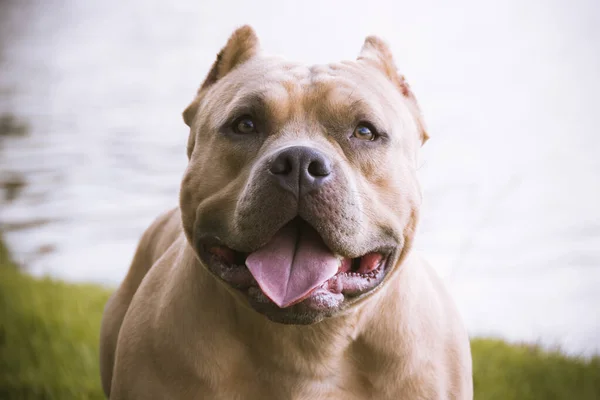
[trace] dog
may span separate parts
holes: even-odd
[[[421,192],[416,176],[418,150],[428,138],[416,98],[396,67],[387,44],[376,36],[367,37],[357,59],[326,65],[306,66],[262,54],[257,36],[249,25],[236,30],[222,49],[191,104],[182,113],[190,132],[186,150],[189,162],[181,184],[179,207],[160,216],[144,233],[126,277],[106,305],[101,328],[100,359],[102,386],[109,399],[473,399],[472,368],[469,340],[453,301],[432,268],[411,249],[419,216]]]

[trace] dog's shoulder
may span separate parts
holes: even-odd
[[[377,305],[379,311],[369,329],[375,336],[373,343],[396,342],[397,346],[389,354],[395,354],[399,364],[388,378],[396,383],[398,392],[407,398],[419,397],[409,388],[413,388],[426,398],[452,398],[461,399],[472,398],[472,369],[469,339],[467,332],[458,315],[458,310],[444,281],[426,258],[412,250],[400,269],[399,275],[394,276],[386,292]],[[419,372],[404,375],[406,371]]]
[[[100,362],[102,383],[105,394],[110,395],[111,383],[117,343],[122,324],[134,296],[148,272],[152,267],[167,251],[181,234],[181,219],[179,209],[175,208],[162,214],[146,229],[139,243],[127,275],[120,286],[111,297],[106,305],[103,317],[100,335]]]
[[[439,382],[445,382],[446,387],[444,391],[453,399],[472,398],[473,385],[472,380],[472,364],[469,337],[465,326],[459,316],[459,312],[449,288],[447,280],[442,278],[434,267],[424,257],[418,257],[419,267],[425,281],[426,288],[422,296],[418,296],[421,300],[421,307],[428,310],[422,314],[428,316],[423,333],[427,342],[436,344],[431,347],[433,351],[431,355],[435,358],[440,371],[445,377]]]

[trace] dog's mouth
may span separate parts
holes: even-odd
[[[339,307],[345,297],[356,297],[373,289],[384,279],[391,257],[392,249],[377,249],[356,258],[349,258],[335,254],[328,248],[319,234],[311,225],[299,218],[295,218],[278,231],[267,244],[251,253],[243,253],[230,248],[215,240],[202,242],[199,246],[200,257],[213,273],[235,288],[247,294],[251,301],[258,303],[274,303],[278,308],[283,309],[302,303],[312,309],[326,310]]]

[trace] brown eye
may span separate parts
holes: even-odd
[[[254,121],[249,117],[245,116],[238,119],[234,122],[233,127],[234,132],[238,134],[248,134],[255,133],[256,131],[256,127]]]
[[[376,135],[373,129],[368,126],[364,124],[359,124],[355,129],[353,133],[354,137],[360,140],[368,141],[372,141],[376,139]]]

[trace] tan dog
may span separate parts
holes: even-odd
[[[245,26],[236,31],[221,52],[192,104],[184,111],[184,119],[191,129],[188,145],[189,164],[181,186],[180,207],[160,217],[144,234],[126,279],[107,304],[101,331],[101,367],[103,388],[112,400],[135,399],[472,399],[471,357],[468,338],[452,301],[432,268],[411,251],[421,200],[416,174],[418,148],[427,138],[414,97],[402,76],[398,74],[387,46],[378,38],[368,37],[357,61],[308,67],[261,55],[254,30]]]

